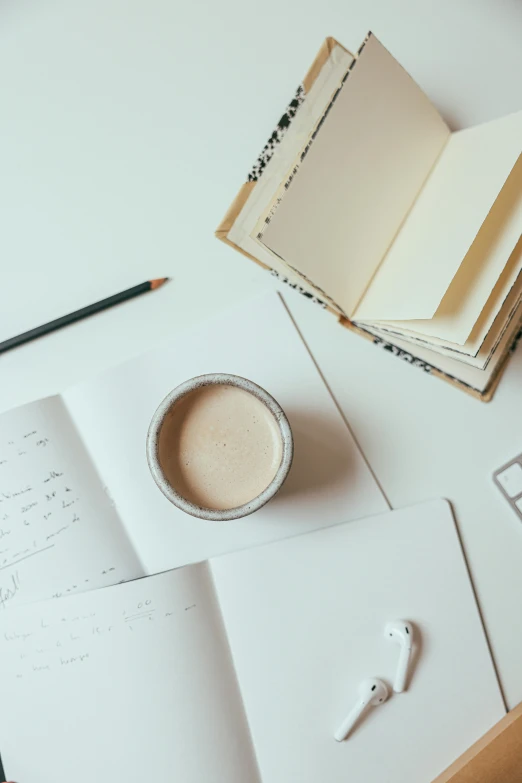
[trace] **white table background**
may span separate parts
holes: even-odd
[[[0,410],[53,392],[153,346],[159,337],[175,333],[240,300],[277,285],[273,278],[213,238],[213,232],[326,35],[333,35],[354,51],[371,28],[424,88],[455,129],[522,109],[520,93],[522,6],[517,0],[399,0],[310,0],[261,4],[252,1],[110,0],[7,0],[0,8],[0,191],[1,339],[152,277],[170,275],[174,281],[159,291],[0,357]],[[451,499],[508,707],[522,701],[522,526],[491,482],[491,472],[522,450],[522,349],[512,359],[493,402],[487,406],[413,368],[339,327],[331,316],[284,287],[287,303],[391,504],[396,507],[439,496]]]

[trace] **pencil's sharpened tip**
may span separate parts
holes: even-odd
[[[151,290],[154,290],[160,287],[169,280],[168,276],[163,278],[155,279],[150,281],[150,286]]]

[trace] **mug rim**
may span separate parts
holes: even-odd
[[[161,402],[155,412],[149,425],[146,442],[146,452],[148,465],[154,481],[168,500],[183,511],[194,517],[210,521],[224,521],[237,519],[250,515],[265,505],[280,489],[289,473],[293,458],[293,437],[288,418],[279,404],[266,390],[257,384],[241,376],[223,373],[212,373],[193,377],[174,388]],[[195,390],[210,385],[223,385],[234,386],[250,393],[266,406],[277,422],[282,442],[282,455],[280,464],[273,479],[261,493],[246,503],[233,508],[219,510],[200,506],[188,500],[170,484],[161,468],[158,455],[159,437],[166,415],[172,407],[184,397]]]

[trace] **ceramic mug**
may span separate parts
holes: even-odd
[[[255,512],[272,499],[282,486],[290,470],[293,456],[293,437],[288,419],[277,401],[265,390],[253,382],[239,376],[219,373],[199,376],[182,383],[167,395],[154,414],[148,430],[146,449],[149,467],[156,484],[169,501],[188,514],[202,519],[219,521],[239,519]]]

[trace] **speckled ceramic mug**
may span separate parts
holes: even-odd
[[[252,514],[266,504],[280,489],[289,473],[293,456],[293,437],[287,417],[277,401],[265,390],[253,382],[239,376],[224,374],[210,374],[192,378],[171,391],[160,404],[152,419],[147,436],[147,460],[153,477],[160,490],[174,505],[192,516],[215,521],[233,520]]]

